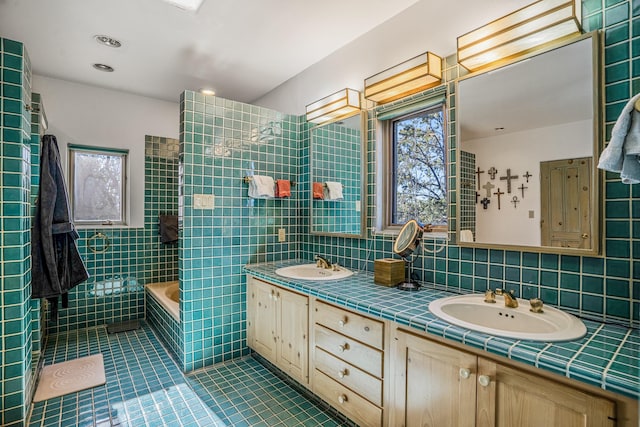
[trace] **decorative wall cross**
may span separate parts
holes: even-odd
[[[522,198],[524,198],[524,190],[528,188],[529,187],[524,186],[524,182],[520,187],[517,188],[520,189],[522,194]]]
[[[487,209],[488,204],[490,204],[490,200],[487,198],[483,198],[485,199],[482,199],[480,203],[483,205],[483,209]]]
[[[526,182],[529,183],[529,178],[533,176],[534,175],[529,174],[529,172],[527,171],[525,172],[527,173],[522,176],[526,178]]]
[[[480,190],[480,175],[486,171],[484,171],[480,170],[480,167],[478,167],[475,173],[477,176],[477,189]]]
[[[492,180],[495,180],[495,177],[498,171],[495,167],[492,166],[488,171],[488,173],[491,177]]]
[[[514,208],[517,208],[517,203],[521,202],[520,201],[517,196],[513,196],[512,201],[511,199],[511,203],[515,204],[514,205]]]
[[[511,171],[512,170],[508,169],[507,170],[506,176],[500,177],[500,180],[506,180],[507,182],[507,193],[511,193],[511,181],[517,179],[518,179],[518,175],[511,175]]]
[[[486,184],[481,187],[486,190],[486,198],[490,198],[491,196],[491,190],[496,187],[488,181],[487,182]]]
[[[500,196],[506,193],[503,192],[502,193],[498,187],[498,191],[493,193],[495,195],[497,195],[498,207],[499,211],[501,209]]]

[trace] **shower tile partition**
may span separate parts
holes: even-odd
[[[299,118],[256,106],[186,91],[181,96],[180,140],[181,144],[183,213],[180,246],[181,322],[183,337],[183,369],[187,371],[247,354],[245,321],[246,281],[242,269],[244,264],[295,258],[299,236],[298,223],[299,186],[292,187],[292,197],[283,199],[248,199],[248,186],[243,180],[244,176],[256,174],[298,181],[298,162]],[[213,206],[194,206],[194,199],[200,195],[213,195]],[[278,231],[285,228],[286,242],[278,242]]]
[[[0,97],[1,136],[0,165],[2,176],[0,196],[2,228],[0,232],[2,269],[0,280],[0,293],[2,297],[0,309],[0,325],[2,332],[0,367],[2,373],[0,378],[0,424],[4,426],[21,426],[31,399],[26,390],[32,390],[32,351],[31,302],[30,237],[31,215],[30,196],[31,186],[30,173],[31,115],[26,108],[31,106],[31,64],[27,53],[22,43],[0,38],[0,82],[3,88]]]

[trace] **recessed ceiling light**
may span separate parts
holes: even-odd
[[[100,71],[107,72],[113,72],[114,70],[114,68],[108,65],[99,63],[94,63],[93,66],[96,69]]]
[[[201,90],[200,88],[200,93],[207,96],[213,96],[215,95],[215,91],[212,89],[206,88],[202,88]]]
[[[164,0],[165,2],[184,10],[197,11],[200,7],[204,0]]]
[[[95,35],[94,38],[97,42],[101,44],[109,47],[118,48],[122,46],[122,43],[118,40],[105,35]]]

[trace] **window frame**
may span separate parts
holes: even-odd
[[[69,196],[71,216],[74,225],[85,228],[96,227],[127,226],[129,218],[128,203],[129,194],[128,191],[128,178],[129,150],[91,146],[68,144],[68,156]],[[122,158],[121,171],[121,184],[120,188],[121,198],[121,204],[120,211],[122,220],[116,221],[110,219],[90,220],[80,220],[76,219],[75,206],[75,187],[76,183],[75,174],[75,153],[84,154],[93,154],[117,157]]]
[[[395,117],[378,121],[382,131],[382,157],[384,176],[380,183],[382,187],[381,198],[383,207],[377,211],[382,215],[382,221],[377,223],[379,231],[397,234],[401,228],[403,224],[393,222],[394,212],[397,208],[397,190],[394,185],[396,178],[396,155],[394,135],[394,122],[414,117],[426,112],[438,110],[442,112],[443,122],[444,162],[445,183],[446,187],[447,224],[435,226],[434,231],[441,232],[446,236],[449,225],[449,213],[450,198],[449,179],[449,157],[447,111],[446,97],[440,102],[425,106],[419,105]]]

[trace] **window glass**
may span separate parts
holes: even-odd
[[[447,219],[446,155],[444,121],[444,104],[435,107],[416,112],[389,120],[390,168],[388,191],[390,200],[389,225],[401,225],[414,218],[423,224],[446,225]]]
[[[79,224],[100,223],[106,223],[121,224],[125,223],[125,178],[126,154],[107,151],[99,151],[70,148],[70,158],[72,211],[74,222]]]

